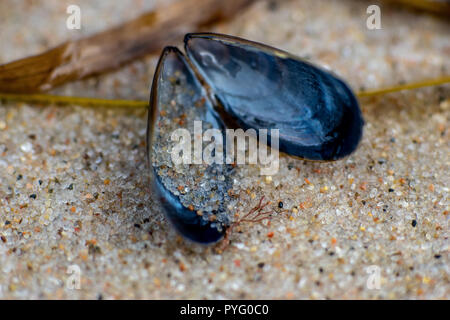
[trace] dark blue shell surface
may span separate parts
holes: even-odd
[[[287,53],[264,45],[230,36],[213,34],[187,34],[185,38],[185,49],[188,57],[211,88],[223,109],[220,113],[225,113],[230,120],[235,122],[234,126],[258,129],[279,129],[280,135],[279,150],[290,155],[312,160],[337,160],[350,154],[355,150],[362,136],[363,118],[357,101],[351,90],[344,82],[334,75]]]

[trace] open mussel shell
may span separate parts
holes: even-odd
[[[210,87],[218,102],[215,106],[217,113],[221,115],[227,126],[234,127],[261,129],[279,129],[279,151],[305,159],[326,161],[339,159],[348,155],[355,150],[362,136],[363,119],[356,99],[350,88],[336,76],[313,65],[287,53],[265,45],[230,36],[206,33],[207,34],[186,34],[185,39],[185,48],[187,56]]]
[[[336,76],[285,52],[260,44],[229,36],[213,34],[188,34],[185,38],[186,56],[173,46],[165,48],[160,58],[152,85],[148,125],[148,152],[153,190],[160,199],[166,215],[180,233],[187,238],[200,243],[212,243],[221,239],[232,222],[231,199],[230,192],[237,168],[223,162],[207,164],[201,159],[193,164],[175,163],[170,155],[176,143],[172,135],[175,130],[182,128],[195,135],[182,138],[194,145],[200,141],[202,151],[206,144],[203,137],[195,134],[195,122],[201,120],[201,132],[214,128],[220,130],[219,137],[224,137],[225,128],[262,129],[279,129],[279,150],[290,155],[312,160],[335,160],[348,155],[356,149],[362,135],[363,119],[356,99],[350,88]]]
[[[224,207],[227,200],[231,174],[229,166],[212,164],[212,165],[201,164],[197,165],[181,164],[175,165],[172,160],[170,152],[176,142],[170,138],[175,129],[184,128],[192,132],[192,123],[196,120],[201,120],[203,124],[202,130],[213,128],[223,129],[223,125],[214,118],[211,114],[212,107],[209,102],[202,87],[180,51],[175,48],[167,47],[162,54],[153,81],[148,122],[147,140],[151,177],[153,190],[160,199],[166,215],[180,233],[188,239],[202,243],[212,243],[220,240],[223,236],[229,223],[228,216]]]

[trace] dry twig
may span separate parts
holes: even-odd
[[[148,106],[148,101],[132,100],[121,100],[68,96],[61,96],[45,94],[20,94],[2,93],[0,92],[0,100],[7,101],[22,102],[43,104],[72,105],[76,105],[93,107],[97,107],[101,106],[106,107],[116,107],[143,108]],[[355,94],[359,97],[365,97],[376,96],[406,90],[411,90],[429,86],[442,85],[450,82],[450,76],[442,76],[438,78],[386,87],[377,89],[371,89],[364,91],[360,91]]]

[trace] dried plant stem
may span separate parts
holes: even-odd
[[[76,105],[92,107],[105,107],[140,108],[144,108],[148,106],[148,101],[132,100],[123,100],[107,99],[53,95],[47,94],[20,94],[0,93],[0,100],[6,101],[45,104],[68,105]],[[418,82],[371,90],[358,92],[356,96],[360,97],[377,96],[399,91],[416,89],[428,86],[440,85],[450,82],[450,76],[444,76],[442,77]]]
[[[124,24],[76,41],[67,42],[40,54],[8,63],[0,66],[0,92],[13,93],[35,93],[49,90],[65,83],[100,74],[120,67],[125,64],[151,53],[158,52],[166,45],[180,39],[187,32],[194,32],[209,25],[231,18],[255,0],[181,0],[172,4],[144,14],[137,18]]]
[[[108,107],[115,108],[113,107],[128,108],[143,108],[148,106],[148,101],[130,100],[104,99],[84,97],[64,96],[45,94],[16,94],[0,93],[0,100],[16,102],[21,102],[42,104],[51,105],[49,104],[62,105],[76,105],[90,107]]]
[[[444,76],[435,79],[431,79],[418,82],[403,84],[398,85],[389,87],[358,92],[357,95],[359,97],[365,97],[370,96],[383,95],[389,93],[401,91],[406,90],[411,90],[420,88],[430,86],[445,84],[450,82],[450,76]]]
[[[448,17],[450,13],[450,4],[448,1],[430,0],[387,0],[393,3],[396,3],[411,7],[411,8],[428,11],[428,12],[440,15],[444,17]]]

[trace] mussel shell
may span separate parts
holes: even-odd
[[[351,90],[344,82],[334,75],[298,58],[277,49],[231,36],[212,34],[188,34],[185,38],[186,56],[173,46],[165,48],[160,58],[153,81],[150,99],[147,140],[152,186],[162,203],[166,215],[180,233],[187,238],[200,243],[212,243],[222,239],[232,221],[232,214],[229,210],[231,182],[238,175],[230,165],[222,164],[174,165],[168,156],[171,145],[170,132],[180,127],[190,128],[191,133],[193,120],[203,120],[202,129],[217,128],[224,132],[226,127],[251,129],[279,129],[279,150],[290,155],[313,160],[336,160],[353,152],[361,139],[363,120],[357,101]],[[183,194],[177,189],[183,183],[191,189]],[[187,121],[178,121],[183,116]]]
[[[196,242],[205,243],[212,243],[222,239],[227,227],[227,218],[225,213],[224,204],[227,199],[227,192],[229,188],[229,176],[228,167],[224,165],[196,166],[192,169],[188,164],[181,168],[175,167],[170,161],[168,150],[171,146],[170,135],[174,128],[181,127],[176,122],[180,116],[188,115],[189,123],[200,119],[210,127],[223,129],[223,125],[211,115],[212,108],[206,96],[204,90],[186,61],[184,56],[177,48],[167,47],[163,51],[155,73],[150,100],[147,135],[148,152],[152,184],[152,189],[160,199],[166,215],[180,233],[187,238]],[[192,189],[189,193],[183,195],[178,192],[176,183],[184,183],[190,179]],[[206,207],[212,207],[210,199],[211,190],[217,194],[217,200],[212,201],[213,209],[207,210],[200,216],[198,212]],[[210,189],[198,187],[195,183],[208,185]],[[216,180],[217,175],[225,176],[223,180]],[[196,170],[201,170],[200,178],[196,177]],[[194,106],[197,101],[202,101],[202,105]]]
[[[357,100],[349,87],[336,76],[285,52],[265,45],[230,36],[206,33],[208,34],[186,34],[185,39],[185,51],[195,67],[210,87],[219,102],[215,107],[228,126],[235,127],[261,129],[280,129],[279,150],[290,155],[312,160],[337,160],[350,154],[355,150],[362,136],[363,119]]]

